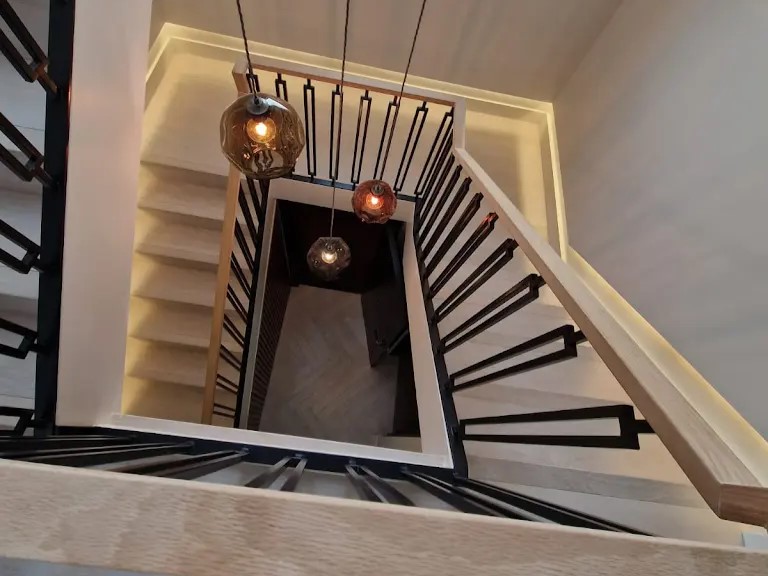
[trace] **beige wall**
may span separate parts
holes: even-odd
[[[758,0],[626,0],[555,101],[570,244],[654,326],[764,435],[768,437],[766,361],[768,350],[768,254],[764,234],[768,197],[768,117],[764,108],[768,99],[768,78],[763,57],[768,51],[768,2]]]

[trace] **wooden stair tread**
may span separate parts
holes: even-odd
[[[132,283],[132,295],[141,297],[202,306],[212,309],[216,283],[216,269],[203,270],[172,265],[164,262],[153,261],[151,258],[138,256],[134,258],[134,271]],[[234,287],[243,304],[247,304],[247,300],[238,285]],[[231,304],[227,299],[226,304],[226,310],[234,310]]]
[[[141,168],[140,177],[140,190],[139,207],[208,220],[221,223],[224,215],[226,181],[219,178],[169,167],[143,163]]]
[[[204,387],[207,362],[207,350],[145,342],[130,337],[127,356],[130,360],[127,372],[129,376],[146,380],[175,383],[189,386]],[[220,372],[227,377],[237,382],[238,376],[237,371],[222,361],[220,365]]]
[[[195,306],[177,305],[167,302],[146,300],[139,298],[134,298],[131,303],[130,321],[131,325],[129,335],[135,338],[157,342],[207,349],[209,344],[212,318],[210,309]],[[225,330],[222,336],[223,342],[230,350],[239,355],[240,347]],[[236,321],[243,333],[244,328],[238,318]],[[235,314],[229,314],[233,319],[237,318]]]
[[[160,219],[141,218],[144,224],[141,237],[137,239],[135,248],[140,253],[214,265],[218,264],[219,256],[219,246],[221,238],[221,232],[217,230],[167,222]]]

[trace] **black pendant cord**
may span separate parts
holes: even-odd
[[[346,61],[350,4],[350,0],[346,0],[346,4],[344,34],[341,76],[339,99],[339,120],[337,134],[337,150],[333,178],[332,201],[329,237],[333,237],[336,186],[338,174],[341,148],[341,138],[343,118],[344,92],[344,85]]]
[[[249,75],[248,82],[249,87],[252,94],[255,94],[255,89],[253,83],[253,77],[254,75],[252,63],[248,45],[243,14],[241,4],[241,0],[236,0],[238,11],[242,35],[247,59]]]
[[[409,72],[416,43],[418,37],[427,0],[422,0],[422,4],[407,63],[403,79],[397,100],[392,124],[380,174],[383,177],[398,118],[404,89]]]

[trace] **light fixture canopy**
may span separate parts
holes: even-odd
[[[348,267],[351,261],[351,252],[348,245],[341,237],[320,237],[311,246],[307,254],[307,263],[313,274],[326,281],[331,281],[336,279],[342,271]]]
[[[367,180],[357,186],[352,197],[352,205],[354,212],[358,218],[367,223],[376,223],[381,224],[387,222],[395,212],[397,205],[397,198],[390,185],[386,182],[382,180]]]
[[[297,112],[287,101],[265,93],[250,93],[237,98],[222,114],[220,126],[221,147],[224,154],[233,165],[245,175],[255,179],[272,179],[287,175],[294,169],[297,159],[305,145],[304,126]]]

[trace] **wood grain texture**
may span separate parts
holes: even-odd
[[[241,182],[241,174],[234,166],[230,166],[226,195],[226,200],[218,261],[218,265],[209,345],[207,359],[201,422],[205,424],[210,424],[212,420],[217,377],[219,362],[219,355],[222,338],[224,315],[226,311],[226,300],[227,287],[230,281],[230,262],[234,241],[234,233]]]
[[[402,574],[431,576],[435,574],[491,576],[567,574],[581,576],[672,574],[676,576],[764,576],[768,571],[768,554],[736,548],[706,546],[681,541],[624,535],[456,513],[210,484],[14,462],[0,463],[0,484],[15,488],[0,491],[0,532],[0,556],[104,568],[189,576],[219,576],[223,574],[285,575]]]
[[[754,493],[768,493],[768,444],[715,392],[707,390],[707,400],[716,404],[708,409],[718,414],[718,420],[703,418],[701,411],[681,389],[679,383],[669,378],[666,374],[629,335],[576,274],[529,224],[515,206],[465,150],[456,148],[454,154],[476,187],[484,192],[485,200],[500,214],[499,222],[517,242],[573,319],[587,336],[591,344],[642,413],[649,421],[672,455],[713,510],[724,519],[764,524],[768,524],[768,497],[756,497]],[[757,508],[748,509],[738,501],[743,493],[737,490],[722,490],[725,485],[750,487],[749,503]],[[738,451],[731,447],[738,443]]]

